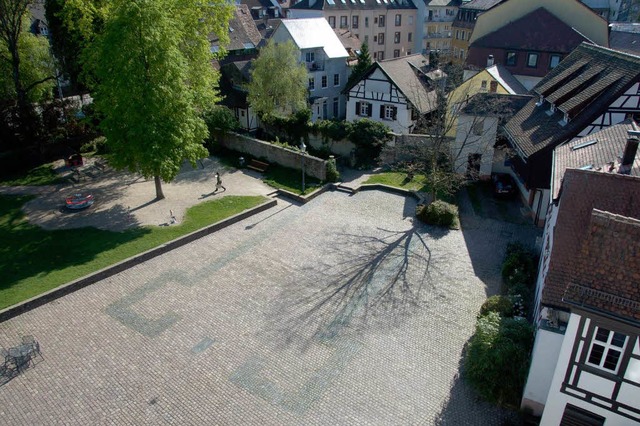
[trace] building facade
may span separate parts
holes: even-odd
[[[424,53],[437,52],[443,58],[447,58],[451,55],[452,31],[453,22],[457,15],[461,0],[424,0],[425,8],[423,20],[423,46],[422,48]]]
[[[417,49],[421,49],[421,40],[416,38],[417,10],[411,0],[303,0],[289,9],[288,16],[295,19],[299,18],[324,17],[332,29],[348,29],[356,37],[368,46],[372,59],[377,60],[383,60],[405,56],[417,53]]]

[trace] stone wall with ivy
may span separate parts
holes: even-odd
[[[283,146],[285,144],[275,144],[256,139],[245,135],[230,132],[220,138],[220,144],[225,148],[246,154],[251,157],[262,160],[268,163],[274,163],[286,167],[301,170],[303,158],[304,156],[305,174],[326,182],[326,160],[306,154],[302,154],[301,151],[295,148],[287,148]]]

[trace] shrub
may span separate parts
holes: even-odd
[[[466,355],[464,377],[477,392],[485,399],[491,402],[514,407],[518,406],[528,371],[529,363],[529,356],[533,342],[533,328],[525,321],[512,318],[503,318],[496,312],[491,312],[479,318],[476,327],[476,331],[469,343]]]
[[[327,181],[332,182],[338,182],[340,179],[340,174],[337,169],[336,162],[335,158],[332,158],[327,161],[326,166],[326,177]]]
[[[106,138],[103,136],[99,136],[84,144],[79,148],[80,153],[88,153],[95,152],[99,154],[103,154],[107,153]]]
[[[427,206],[419,206],[416,213],[418,218],[425,223],[440,226],[445,226],[450,228],[454,228],[457,226],[458,216],[458,210],[456,206],[440,200],[436,200]]]
[[[514,313],[520,316],[526,317],[530,311],[533,295],[532,290],[527,286],[523,284],[517,284],[509,288],[508,293],[514,302],[514,308],[517,303],[521,309],[514,309]]]
[[[383,147],[390,138],[389,134],[390,130],[387,126],[381,123],[366,118],[352,122],[347,128],[347,137],[355,146],[356,165],[366,167],[375,165]]]
[[[514,303],[510,297],[499,295],[495,295],[488,298],[483,304],[480,311],[480,315],[484,316],[490,312],[494,312],[498,313],[501,317],[511,317],[513,314]]]
[[[533,286],[536,276],[537,262],[536,255],[519,243],[510,243],[507,247],[506,255],[502,268],[502,277],[506,285],[508,290],[513,287],[519,285],[523,285],[529,288]]]

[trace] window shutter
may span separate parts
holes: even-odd
[[[396,120],[397,112],[397,107],[393,106],[395,107],[392,107],[392,116],[393,120]]]
[[[372,105],[370,104],[368,104],[367,109],[367,116],[370,117],[372,116]]]
[[[383,119],[384,119],[384,105],[380,105],[380,118]]]
[[[356,102],[355,113],[356,116],[360,115],[360,104],[361,104],[360,102]]]

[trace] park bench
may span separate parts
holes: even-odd
[[[270,164],[254,159],[252,160],[251,160],[247,167],[254,170],[258,171],[262,173],[266,171]]]

